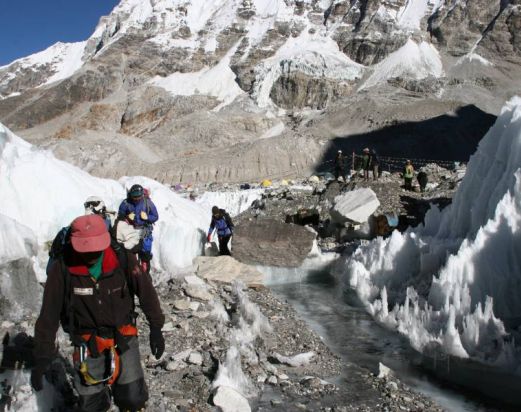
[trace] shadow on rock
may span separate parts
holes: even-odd
[[[375,149],[380,156],[385,156],[405,158],[453,161],[461,161],[466,162],[475,151],[479,142],[496,120],[496,116],[486,113],[473,105],[461,106],[454,114],[446,114],[418,122],[405,122],[392,124],[383,128],[365,133],[338,137],[331,140],[316,171],[323,172],[331,168],[331,163],[322,164],[326,161],[331,161],[335,156],[338,149],[342,150],[347,156],[353,152],[360,154],[365,147]],[[386,171],[387,166],[381,162]],[[352,160],[348,157],[348,162]]]

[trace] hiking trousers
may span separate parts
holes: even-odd
[[[219,244],[219,255],[231,255],[231,253],[228,247],[228,244],[230,240],[231,236],[232,235],[227,235],[229,236],[218,236]]]
[[[336,177],[337,181],[340,176],[343,178],[344,182],[347,182],[345,170],[344,168],[336,167],[335,170],[335,179]]]
[[[76,411],[87,412],[103,412],[109,410],[111,403],[111,393],[114,398],[114,402],[121,411],[137,411],[145,407],[145,404],[148,399],[148,392],[140,360],[139,346],[137,337],[133,336],[125,338],[129,347],[125,352],[120,355],[120,365],[121,369],[120,374],[116,381],[111,387],[105,383],[101,383],[94,385],[87,385],[84,381],[79,369],[79,362],[75,360],[74,365],[75,369],[74,380],[74,384],[79,396],[79,402]],[[89,373],[93,376],[101,378],[107,373],[107,357],[103,354],[96,358],[88,357],[87,362]]]
[[[404,186],[406,190],[412,190],[412,177],[405,177],[404,180]]]

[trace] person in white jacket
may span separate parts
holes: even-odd
[[[126,249],[134,253],[138,253],[141,248],[141,231],[133,226],[133,224],[126,219],[118,218],[114,224],[113,232],[118,243],[122,245]]]

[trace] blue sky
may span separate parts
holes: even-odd
[[[0,0],[0,66],[9,63],[14,60],[42,50],[59,41],[66,42],[72,42],[86,40],[93,32],[100,17],[108,14],[120,0]]]

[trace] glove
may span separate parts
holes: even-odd
[[[146,212],[142,211],[141,210],[140,216],[142,220],[148,220],[148,216]]]
[[[43,377],[45,372],[50,364],[50,360],[45,358],[46,359],[41,359],[37,360],[35,365],[32,370],[30,379],[32,388],[37,392],[43,389]]]
[[[164,352],[165,348],[165,341],[162,332],[160,328],[152,327],[150,331],[150,344],[151,352],[155,357],[156,359],[160,359]]]
[[[129,213],[128,216],[129,220],[134,221],[135,217],[135,213],[133,212]]]
[[[211,240],[211,234],[208,234],[207,237],[207,242],[210,242]]]

